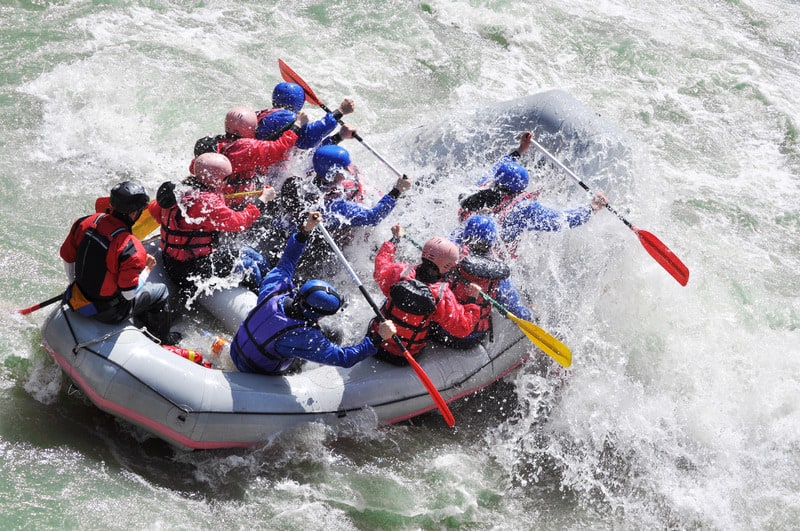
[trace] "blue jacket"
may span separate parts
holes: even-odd
[[[231,346],[231,356],[238,369],[243,372],[254,372],[277,373],[285,369],[294,358],[301,358],[322,364],[349,367],[377,352],[376,347],[367,336],[358,345],[343,347],[330,341],[314,323],[289,329],[270,342],[272,352],[265,355],[251,339],[245,326],[249,326],[250,333],[258,334],[257,340],[263,343],[271,336],[283,331],[278,328],[294,320],[285,316],[285,305],[289,296],[295,291],[292,279],[298,262],[306,246],[306,241],[300,241],[295,233],[287,243],[285,250],[278,263],[264,278],[259,289],[258,304],[250,313],[237,332]],[[261,304],[269,296],[280,291],[285,291],[277,305]],[[281,313],[276,316],[272,311]],[[276,326],[275,323],[284,323]]]
[[[327,113],[324,117],[319,120],[308,123],[302,127],[298,135],[298,139],[295,144],[295,147],[301,149],[308,149],[316,147],[322,143],[326,138],[338,125],[337,121],[331,113]]]
[[[388,216],[396,205],[396,199],[389,193],[381,198],[375,206],[371,208],[367,208],[356,202],[344,199],[336,198],[325,202],[325,210],[327,222],[327,228],[334,230],[348,226],[354,227],[363,226],[375,226]]]
[[[509,213],[500,219],[500,237],[506,242],[512,242],[520,238],[524,231],[559,231],[567,226],[572,229],[589,221],[592,211],[591,206],[583,206],[563,211],[556,210],[545,206],[532,199],[523,199],[513,206]]]

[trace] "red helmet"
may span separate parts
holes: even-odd
[[[438,268],[440,273],[444,274],[451,270],[457,264],[459,257],[459,250],[457,245],[451,241],[441,237],[432,237],[426,241],[422,249],[422,259],[428,260],[434,263]]]
[[[228,158],[221,154],[215,153],[203,153],[194,160],[192,168],[194,176],[199,181],[213,190],[221,189],[224,179],[232,174],[232,166]]]
[[[225,120],[225,132],[243,138],[254,138],[256,129],[258,122],[256,114],[253,110],[243,106],[232,108],[226,115]]]

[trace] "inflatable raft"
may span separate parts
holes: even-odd
[[[181,449],[206,449],[244,447],[261,444],[287,429],[314,421],[333,426],[362,418],[381,424],[395,423],[437,409],[432,399],[412,369],[369,358],[348,369],[308,363],[298,374],[278,377],[248,374],[205,367],[156,344],[147,334],[128,323],[108,326],[59,307],[47,317],[42,327],[43,345],[69,378],[98,408],[129,422]],[[551,91],[498,106],[475,116],[476,128],[486,134],[502,133],[508,140],[508,131],[530,129],[547,132],[551,149],[555,142],[566,142],[573,146],[582,137],[579,153],[594,164],[621,156],[621,145],[607,126],[566,93]],[[469,350],[450,350],[431,344],[417,360],[446,401],[453,401],[482,389],[506,375],[536,352],[536,348],[512,321],[495,316],[493,340]],[[257,300],[254,294],[243,288],[230,288],[202,297],[198,302],[232,335]],[[459,141],[432,130],[426,132],[439,137],[420,139],[417,144],[430,147],[432,157],[452,158],[466,147]],[[157,280],[161,272],[156,270],[151,275]]]

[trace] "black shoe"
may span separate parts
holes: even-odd
[[[295,358],[287,369],[280,374],[283,375],[290,375],[297,374],[301,372],[302,368],[307,362],[307,360],[302,358]]]
[[[172,331],[167,334],[164,338],[160,338],[161,344],[166,345],[173,345],[171,346],[177,345],[181,341],[183,337],[181,333],[176,331]]]

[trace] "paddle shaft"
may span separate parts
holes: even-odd
[[[594,195],[590,189],[576,174],[550,153],[539,143],[535,139],[531,138],[531,143],[550,161],[575,180],[585,191],[591,195]],[[626,226],[635,231],[637,230],[631,223],[609,204],[606,204],[605,207],[623,222]]]
[[[22,309],[18,310],[18,313],[25,315],[29,314],[37,310],[50,305],[57,302],[63,298],[63,293],[34,305],[27,308]]]
[[[402,349],[404,357],[417,375],[443,416],[448,426],[453,427],[455,424],[455,419],[447,404],[437,389],[422,368],[409,352],[397,335],[393,335],[393,339],[399,348]],[[372,308],[377,318],[382,322],[386,321],[378,306],[374,300],[364,287],[355,271],[353,269],[339,247],[332,238],[323,224],[319,223],[317,226],[328,244],[334,252],[353,280],[364,297]]]
[[[304,91],[309,102],[320,107],[324,111],[329,114],[333,114],[333,111],[324,104],[316,95],[309,85],[293,70],[282,60],[278,59],[280,71],[284,80],[298,84]],[[359,142],[379,160],[391,170],[397,177],[401,177],[402,173],[398,171],[395,167],[369,145],[358,133],[354,132],[352,137]],[[344,125],[343,119],[339,118],[336,120],[340,125]]]

